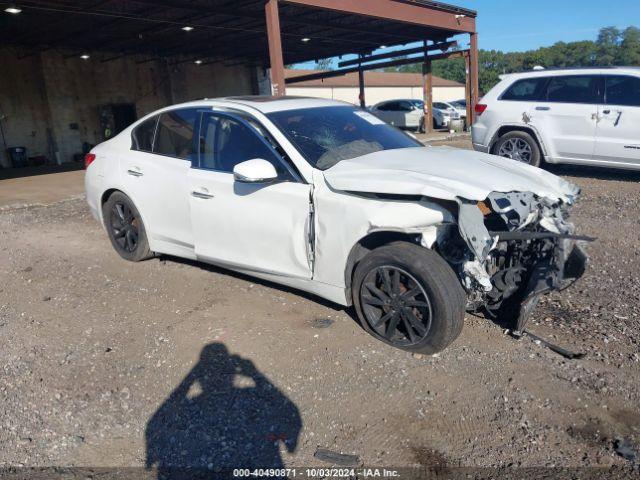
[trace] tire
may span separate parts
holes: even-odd
[[[463,327],[466,303],[466,296],[457,276],[447,263],[433,251],[407,242],[395,242],[371,251],[358,263],[353,276],[352,289],[353,301],[360,323],[367,332],[378,339],[397,348],[412,352],[429,355],[442,351],[458,337]],[[401,294],[392,299],[393,287],[385,288],[391,284],[396,284],[396,277]],[[389,333],[395,321],[396,329]]]
[[[102,208],[104,224],[113,247],[122,258],[129,261],[138,262],[152,257],[153,255],[149,248],[145,227],[139,212],[129,197],[121,192],[115,192],[107,199]]]
[[[531,135],[526,132],[520,131],[512,131],[499,138],[492,151],[496,155],[501,156],[525,163],[536,167],[540,167],[542,160],[541,152],[537,142]]]

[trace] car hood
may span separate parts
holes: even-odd
[[[448,147],[426,147],[379,151],[349,160],[343,160],[324,172],[325,180],[332,189],[345,191],[403,195],[419,195],[446,200],[455,200],[459,198],[478,201],[486,199],[491,192],[530,192],[540,197],[572,203],[580,191],[576,186],[546,171],[510,159],[482,153]]]

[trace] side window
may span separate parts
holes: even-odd
[[[413,111],[413,107],[411,103],[407,102],[399,102],[398,105],[398,110],[404,112],[409,112]]]
[[[534,101],[540,99],[545,83],[546,85],[547,78],[537,77],[536,78],[522,79],[515,82],[503,93],[500,99],[502,100],[519,101]]]
[[[378,110],[383,111],[389,111],[393,110],[393,107],[394,103],[392,102],[386,102],[388,103],[384,103],[378,106]]]
[[[433,102],[433,107],[439,109],[443,110],[447,110],[449,108],[446,104],[439,102],[435,102],[434,104]]]
[[[605,102],[610,105],[631,106],[640,106],[640,78],[628,76],[607,76],[606,79]]]
[[[197,109],[180,109],[161,113],[159,120],[153,152],[159,154],[187,160],[194,160],[196,155],[196,151],[194,139],[194,132],[198,115]]]
[[[599,103],[598,94],[598,90],[599,76],[580,75],[582,76],[565,76],[551,77],[547,87],[546,99],[548,102],[571,103],[594,104]]]
[[[154,136],[158,119],[157,115],[139,124],[132,132],[132,149],[140,151],[148,152],[152,151]]]
[[[293,179],[291,175],[282,162],[273,151],[257,133],[243,123],[227,117],[218,117],[214,115],[206,115],[203,119],[200,140],[200,167],[223,172],[232,173],[235,166],[245,161],[257,158],[267,160],[275,167],[279,178],[289,180]]]

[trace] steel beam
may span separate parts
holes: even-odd
[[[365,2],[361,0],[282,0],[288,3],[343,12],[395,21],[462,33],[471,33],[476,31],[475,17],[445,11],[428,6],[391,0],[369,0]]]
[[[361,64],[379,60],[394,58],[404,55],[411,55],[425,52],[425,46],[403,50],[401,50],[363,57],[355,59],[343,61],[338,63],[338,67],[343,67]],[[458,43],[455,41],[451,41],[447,42],[441,43],[426,46],[426,51],[440,50],[445,51]]]
[[[356,72],[362,69],[364,71],[375,70],[390,67],[420,63],[426,59],[430,61],[439,60],[449,58],[462,58],[467,50],[441,54],[408,58],[395,60],[387,62],[382,62],[354,67],[344,69],[297,76],[286,79],[286,84],[297,83],[313,80],[343,76],[343,75]]]

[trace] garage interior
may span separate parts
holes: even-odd
[[[199,0],[187,2],[175,0],[106,0],[75,2],[68,0],[33,0],[16,3],[0,2],[0,61],[5,68],[0,83],[0,164],[3,168],[42,165],[81,164],[82,157],[92,146],[115,135],[133,121],[151,111],[164,106],[200,98],[251,94],[286,95],[285,65],[355,54],[356,60],[343,60],[336,71],[314,74],[320,78],[362,72],[405,63],[423,63],[425,101],[431,101],[431,61],[452,56],[464,56],[467,60],[467,101],[471,115],[478,95],[476,12],[426,0]],[[380,47],[397,47],[421,42],[421,47],[372,55]],[[469,34],[469,49],[461,49],[452,37]],[[290,82],[308,80],[308,75],[286,80]],[[364,85],[361,81],[361,100],[364,105]]]

